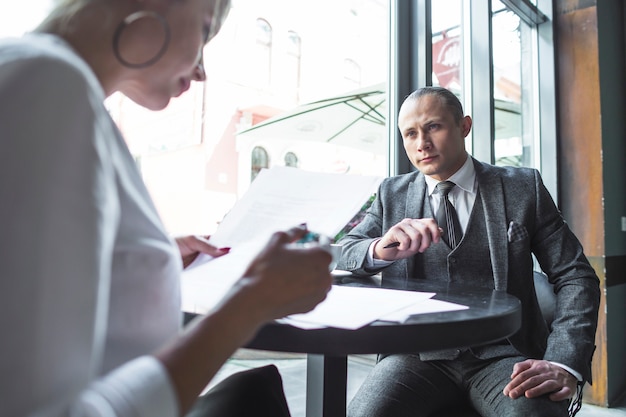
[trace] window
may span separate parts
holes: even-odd
[[[522,116],[522,81],[527,81],[522,79],[522,35],[530,32],[529,28],[523,24],[518,16],[503,5],[498,0],[492,3],[493,58],[494,88],[493,92],[494,106],[494,124],[495,130],[494,145],[495,165],[532,166],[531,152],[533,144],[531,135],[526,136],[527,142],[524,148],[523,139],[522,120],[532,118],[532,108]],[[533,105],[528,99],[526,104]],[[527,93],[533,88],[526,88]]]
[[[143,176],[168,230],[173,234],[211,233],[261,168],[276,165],[296,166],[302,169],[358,175],[385,175],[410,171],[396,128],[397,108],[404,96],[422,85],[442,85],[456,92],[474,121],[473,133],[467,140],[467,149],[478,159],[496,163],[538,167],[549,190],[556,196],[556,141],[553,49],[552,44],[552,0],[493,0],[489,2],[462,0],[303,0],[298,2],[277,0],[232,0],[232,11],[220,33],[204,50],[207,82],[194,84],[188,93],[172,101],[168,109],[155,113],[141,109],[117,94],[107,100],[107,106],[124,133],[134,157],[139,161]],[[284,122],[280,131],[268,131],[258,136],[240,134],[264,121],[283,115],[307,103],[374,88],[383,89],[373,121],[363,134],[338,141],[322,134],[332,118],[312,116],[290,130]],[[55,0],[33,0],[39,4],[17,12],[0,5],[0,34],[15,35],[35,26],[49,10]],[[15,30],[16,16],[29,17],[20,28]]]
[[[204,49],[207,82],[196,84],[200,99],[193,111],[182,112],[180,121],[170,120],[166,111],[149,115],[155,122],[167,117],[169,126],[177,125],[195,135],[187,143],[157,141],[157,145],[148,145],[151,134],[136,139],[133,133],[142,131],[139,122],[145,118],[125,117],[125,110],[111,102],[112,113],[120,111],[121,128],[129,133],[132,152],[141,160],[142,173],[168,230],[175,235],[190,233],[210,234],[262,168],[277,165],[296,166],[300,169],[361,175],[383,175],[387,174],[386,102],[376,107],[382,116],[382,123],[372,123],[367,136],[361,135],[337,142],[315,130],[310,136],[304,133],[328,124],[313,114],[293,131],[285,130],[281,134],[267,133],[254,137],[239,134],[244,130],[310,102],[343,95],[352,90],[377,86],[386,81],[388,68],[388,0],[325,0],[290,2],[278,0],[233,0],[230,14],[221,31]],[[349,74],[353,79],[347,84],[345,60],[349,57],[354,62]],[[178,101],[191,100],[192,91],[172,101],[174,109]],[[346,38],[346,23],[352,33]],[[192,114],[201,115],[200,119],[192,119]]]
[[[396,108],[407,93],[423,85],[439,85],[449,88],[458,95],[466,111],[473,119],[473,129],[466,143],[469,152],[478,159],[500,165],[528,166],[540,169],[546,185],[556,199],[556,141],[554,71],[554,57],[552,40],[552,3],[548,0],[494,0],[490,3],[465,0],[424,0],[407,3],[396,0],[392,3],[393,25],[392,32],[397,40],[392,52],[395,57],[390,68],[392,101]],[[393,173],[407,172],[413,169],[407,161],[397,135],[394,144]]]
[[[252,182],[263,168],[269,168],[269,156],[267,152],[264,148],[258,146],[252,149],[251,158],[251,175],[250,179]]]
[[[284,157],[285,166],[290,167],[298,167],[298,158],[296,154],[292,152],[287,152]]]
[[[287,94],[291,94],[294,99],[297,103],[299,95],[298,93],[300,85],[301,63],[301,37],[294,31],[291,30],[287,32],[287,41],[285,62],[284,69],[284,83],[283,87]]]
[[[256,74],[254,84],[258,87],[265,87],[269,86],[271,74],[272,62],[272,28],[268,21],[259,17],[256,21],[256,47],[251,62],[255,63],[254,67],[249,68],[251,75]]]

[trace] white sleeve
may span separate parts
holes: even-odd
[[[373,255],[374,249],[375,244],[380,240],[380,238],[373,241],[368,248],[366,259],[364,265],[367,268],[372,269],[376,269],[385,267],[395,262],[396,261],[390,261],[378,259],[375,259]]]
[[[174,417],[178,415],[177,401],[175,397],[165,370],[162,364],[152,356],[145,356],[136,359],[115,370],[105,377],[95,382],[90,389],[83,392],[79,402],[75,404],[72,416],[139,416],[143,417],[160,416],[169,416]]]
[[[119,219],[119,204],[116,191],[116,174],[107,149],[111,136],[110,125],[102,123],[103,111],[101,94],[76,67],[48,58],[5,63],[0,59],[0,141],[0,364],[0,416],[42,416],[172,417],[177,415],[178,404],[166,371],[154,357],[144,357],[130,362],[107,375],[99,376],[106,332],[111,262]]]

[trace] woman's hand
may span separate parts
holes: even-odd
[[[206,314],[187,325],[183,334],[156,353],[156,357],[163,363],[178,394],[182,410],[186,410],[195,400],[200,391],[234,351],[251,339],[262,323],[291,314],[309,311],[325,298],[331,286],[332,280],[329,269],[331,254],[321,247],[301,248],[289,244],[304,236],[307,230],[302,227],[274,234],[267,245],[251,262],[242,278],[238,280],[218,305]],[[184,257],[202,252],[218,256],[224,252],[211,246],[203,239],[194,237],[176,239]]]
[[[228,253],[231,248],[217,248],[208,243],[209,236],[196,236],[193,235],[189,236],[174,238],[177,244],[182,257],[183,267],[185,268],[193,262],[200,253],[204,253],[213,257],[218,257]]]
[[[332,279],[329,270],[329,265],[332,257],[328,251],[321,247],[300,248],[287,245],[304,236],[307,231],[303,228],[293,228],[286,232],[278,232],[273,235],[268,244],[250,264],[243,276],[236,285],[247,299],[249,311],[254,311],[257,317],[266,320],[279,318],[292,314],[310,311],[319,303],[324,300],[331,287]]]

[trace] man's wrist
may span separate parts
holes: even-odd
[[[379,269],[387,266],[393,263],[395,261],[388,261],[374,258],[374,249],[376,245],[381,239],[379,238],[372,241],[368,248],[367,254],[365,262],[365,267],[368,269]]]
[[[555,365],[565,370],[576,378],[578,382],[583,382],[583,378],[581,374],[566,365],[559,363],[560,362],[549,361],[550,363]]]

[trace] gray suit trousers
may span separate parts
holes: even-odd
[[[547,396],[530,399],[523,397],[514,400],[504,395],[503,390],[509,381],[514,364],[527,358],[519,356],[494,358],[488,360],[475,358],[471,351],[466,351],[458,359],[452,360],[421,361],[418,354],[391,355],[382,359],[374,368],[349,405],[347,417],[426,417],[437,411],[441,415],[445,415],[445,411],[467,406],[468,402],[483,417],[564,417],[568,416],[569,401],[552,402]]]

